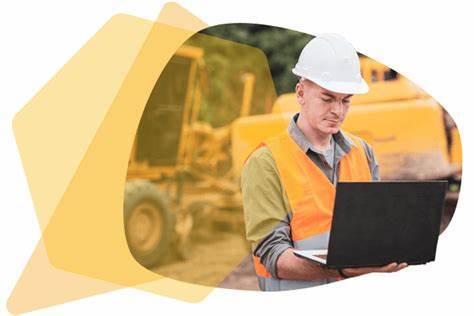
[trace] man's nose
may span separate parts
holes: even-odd
[[[342,115],[343,109],[343,101],[341,100],[339,101],[335,100],[333,104],[332,111],[332,113],[338,116],[338,117]]]

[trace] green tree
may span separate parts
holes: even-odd
[[[202,31],[202,33],[251,46],[261,49],[267,58],[276,89],[278,95],[294,91],[294,87],[298,78],[292,74],[291,70],[294,66],[302,49],[313,37],[308,34],[277,27],[255,24],[235,23],[237,24],[224,24],[210,27]]]

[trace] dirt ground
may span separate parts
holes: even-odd
[[[248,248],[240,234],[233,232],[221,232],[211,238],[203,239],[195,238],[190,246],[190,253],[188,259],[175,260],[155,268],[152,270],[162,275],[178,280],[192,283],[225,288],[244,290],[258,290],[257,280],[255,275],[251,258]]]
[[[458,198],[458,194],[456,193],[448,193],[448,197],[445,203],[445,206],[441,222],[440,233],[441,234],[448,226],[451,220],[454,215],[457,204]]]
[[[249,253],[242,261],[222,282],[218,287],[224,288],[244,290],[250,290],[259,291],[257,279],[255,275],[252,258],[252,257]]]

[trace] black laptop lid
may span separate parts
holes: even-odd
[[[327,266],[333,268],[379,266],[393,262],[413,264],[426,263],[435,259],[436,248],[447,185],[447,181],[431,181],[427,182],[338,182],[327,260]]]

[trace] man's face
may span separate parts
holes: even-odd
[[[327,90],[308,80],[301,80],[296,86],[297,99],[301,107],[300,115],[305,119],[312,129],[324,135],[337,133],[346,116],[349,109],[351,94],[345,94],[337,93]]]

